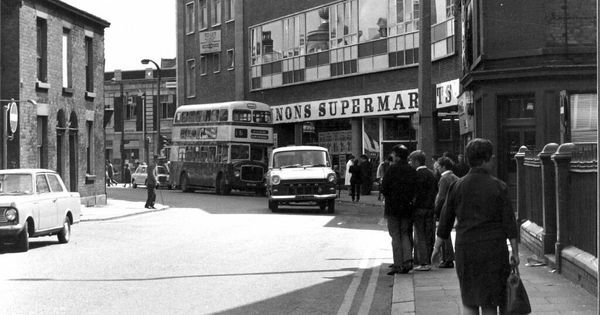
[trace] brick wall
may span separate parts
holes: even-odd
[[[590,0],[569,1],[566,7],[564,1],[554,0],[556,1],[544,1],[545,16],[546,40],[548,46],[563,46],[565,42],[565,28],[566,30],[566,40],[569,46],[595,46],[596,42],[596,1]]]
[[[4,65],[2,76],[3,88],[3,97],[7,94],[17,94],[16,98],[23,100],[34,99],[39,106],[24,102],[20,104],[20,117],[18,136],[11,143],[9,161],[14,161],[14,167],[28,168],[40,167],[38,148],[38,110],[47,109],[48,128],[45,132],[48,138],[48,168],[56,170],[59,162],[65,171],[61,174],[67,186],[70,186],[70,173],[75,172],[76,187],[83,199],[91,199],[93,203],[104,198],[104,166],[103,153],[104,149],[103,120],[104,112],[103,89],[104,61],[104,34],[103,27],[56,7],[47,7],[38,2],[24,1],[22,6],[16,5],[1,13],[10,15],[9,21],[2,19],[2,39],[12,44],[15,61]],[[76,163],[69,165],[68,154],[68,141],[64,142],[63,162],[57,160],[57,118],[59,112],[63,112],[66,119],[74,118],[71,127],[77,127]],[[36,89],[37,73],[37,53],[36,20],[38,16],[47,19],[47,83],[51,86],[47,89]],[[72,50],[72,70],[73,94],[64,94],[62,88],[62,35],[64,26],[71,28]],[[85,30],[93,32],[94,68],[94,91],[97,97],[85,98],[85,53],[84,48]],[[86,119],[86,111],[93,111],[93,159],[92,174],[97,176],[94,181],[86,180],[87,161],[85,149],[89,146]],[[12,85],[5,86],[6,80],[19,82],[16,88]]]

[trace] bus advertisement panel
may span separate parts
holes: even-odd
[[[177,110],[174,117],[170,163],[171,174],[170,178],[172,187],[179,187],[184,191],[191,191],[196,188],[215,188],[218,194],[229,194],[232,190],[264,192],[264,175],[267,169],[267,158],[273,146],[273,132],[270,107],[263,103],[244,101],[211,104],[189,105],[180,106]]]

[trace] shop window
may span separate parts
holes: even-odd
[[[571,123],[571,141],[576,142],[596,142],[597,140],[598,117],[597,94],[573,94],[569,96]]]
[[[439,141],[451,141],[459,138],[459,122],[458,117],[452,116],[443,116],[438,118],[437,132],[437,136]]]
[[[498,105],[502,113],[503,119],[535,118],[535,111],[536,107],[534,94],[529,94],[527,95],[523,95],[501,96],[498,97]]]
[[[412,127],[410,117],[404,118],[397,118],[393,119],[391,118],[387,118],[383,120],[383,140],[386,141],[411,140],[415,140],[415,132]]]

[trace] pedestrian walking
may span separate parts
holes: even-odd
[[[155,203],[156,195],[155,190],[157,182],[157,173],[156,166],[158,157],[159,156],[155,155],[152,162],[150,162],[147,168],[147,198],[145,208],[155,209],[154,205]]]
[[[415,150],[408,156],[409,163],[416,171],[416,182],[414,202],[414,206],[415,258],[415,271],[429,271],[431,268],[431,258],[435,237],[435,229],[434,206],[436,194],[436,180],[432,171],[425,166],[426,160],[426,156],[424,152],[420,150]]]
[[[465,176],[469,171],[469,165],[465,162],[463,154],[458,154],[457,160],[453,170],[454,174],[459,178]]]
[[[350,195],[353,202],[358,202],[360,199],[361,189],[361,185],[363,181],[362,169],[360,164],[361,162],[357,159],[355,159],[350,167],[349,171],[350,175]]]
[[[381,190],[383,176],[384,176],[393,160],[391,156],[388,156],[378,167],[376,173],[376,180],[378,184],[379,189],[378,200],[381,201],[382,199],[382,188]]]
[[[392,240],[393,263],[390,267],[392,268],[388,275],[392,275],[396,273],[407,273],[413,268],[413,258],[412,253],[413,249],[412,236],[412,219],[413,213],[412,202],[414,197],[416,180],[416,172],[413,168],[409,166],[407,160],[409,153],[408,149],[403,145],[393,146],[392,153],[393,162],[383,178],[382,187],[385,200],[384,209],[384,215],[387,220],[388,230]]]
[[[109,180],[108,186],[115,185],[119,184],[114,180],[114,168],[112,164],[109,160],[106,160],[107,171],[108,177],[108,182]]]
[[[349,195],[351,195],[350,189],[351,187],[350,178],[351,180],[350,168],[354,163],[354,156],[352,155],[350,155],[348,160],[346,163],[344,182],[345,187],[349,190]]]
[[[435,208],[434,212],[436,221],[439,221],[441,210],[444,204],[449,188],[458,178],[453,172],[454,163],[449,157],[440,157],[436,163],[438,171],[441,175],[438,185],[438,190],[435,201]],[[446,239],[441,247],[441,263],[437,266],[440,268],[454,268],[454,251],[452,241],[451,239]]]
[[[361,178],[361,189],[360,193],[363,195],[370,195],[372,187],[373,180],[372,173],[372,165],[367,156],[363,154],[360,158]]]
[[[131,171],[129,167],[129,164],[126,163],[124,166],[123,174],[123,183],[124,183],[123,187],[127,187],[127,185],[130,185],[131,187]]]
[[[491,175],[493,168],[493,146],[490,140],[477,138],[470,141],[465,148],[466,158],[470,167],[468,174],[453,183],[450,187],[441,214],[432,260],[437,262],[444,240],[449,238],[456,218],[457,221],[455,250],[456,268],[465,314],[479,314],[480,307],[483,314],[497,314],[498,308],[503,315],[506,296],[506,284],[512,266],[519,266],[517,236],[518,230],[508,193],[508,187],[504,182]],[[512,250],[509,257],[506,239],[509,239]]]

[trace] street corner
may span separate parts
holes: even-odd
[[[106,205],[90,207],[83,207],[81,211],[82,213],[81,220],[82,222],[91,221],[104,221],[116,219],[153,212],[163,211],[171,208],[167,205],[157,204],[154,205],[154,209],[146,208],[144,206],[144,202],[135,202],[119,200],[108,200]]]

